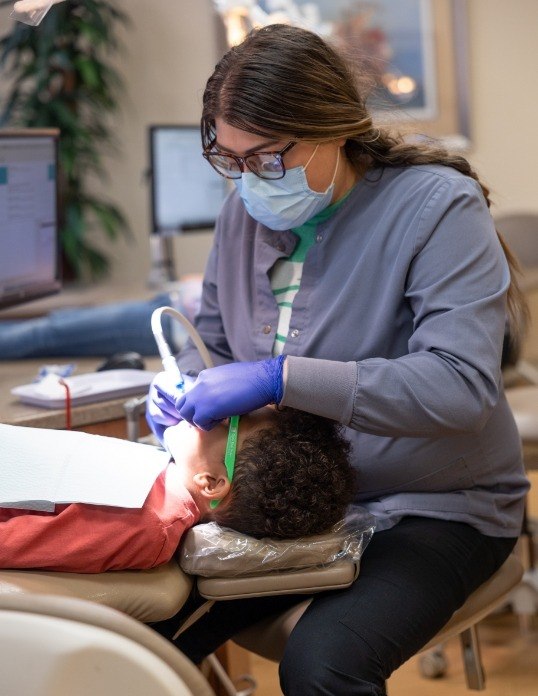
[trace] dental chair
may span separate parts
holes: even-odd
[[[182,556],[187,567],[208,576],[196,577],[183,571],[175,559],[155,569],[131,571],[111,571],[99,574],[87,574],[21,570],[0,570],[0,667],[2,675],[1,696],[51,696],[62,692],[72,695],[128,693],[132,696],[164,696],[168,694],[206,696],[213,693],[203,680],[193,688],[190,674],[194,668],[184,656],[168,642],[143,624],[168,619],[181,610],[196,582],[199,592],[208,600],[200,611],[180,628],[184,630],[216,601],[286,592],[307,594],[349,586],[358,574],[358,561],[338,560],[334,557],[343,553],[333,534],[307,538],[302,543],[252,540],[229,530],[209,535],[203,530],[217,525],[196,525],[187,533],[182,548]],[[118,687],[131,661],[142,660],[140,684],[159,684],[160,673],[174,671],[193,690],[167,690],[173,678],[164,674],[162,691]],[[239,693],[213,655],[208,662],[227,694]],[[105,690],[114,662],[118,663],[118,681],[111,681],[116,690]],[[25,673],[24,666],[32,653],[38,656],[35,667]],[[96,686],[91,670],[102,672],[102,681]],[[330,562],[323,567],[312,566],[321,556]],[[9,675],[9,690],[4,685],[4,668]],[[116,634],[130,640],[129,644],[112,638]],[[245,542],[251,544],[249,557],[244,555]],[[14,642],[8,652],[2,648],[10,643],[12,633]],[[72,688],[69,680],[72,673],[77,686]],[[243,572],[257,570],[257,574],[245,576]],[[240,693],[255,693],[250,679],[251,689]],[[148,674],[142,674],[149,659]],[[32,636],[24,645],[24,634]],[[155,652],[156,658],[151,660],[150,652]]]
[[[0,571],[0,634],[3,638],[2,654],[11,634],[10,624],[4,622],[4,611],[23,611],[25,606],[33,617],[36,613],[50,617],[50,628],[40,630],[45,618],[28,618],[24,634],[35,636],[36,648],[42,643],[39,661],[55,663],[55,642],[62,643],[65,627],[59,619],[68,620],[72,609],[74,622],[90,623],[93,616],[100,631],[95,636],[96,643],[112,640],[110,634],[118,634],[140,644],[145,651],[152,651],[187,682],[187,675],[178,671],[167,657],[171,651],[177,653],[181,666],[188,662],[180,653],[149,629],[134,621],[150,622],[168,619],[180,610],[196,581],[197,590],[207,601],[204,611],[214,602],[283,592],[311,594],[318,591],[348,587],[358,575],[358,564],[351,560],[335,561],[325,566],[296,570],[271,570],[253,575],[230,574],[221,577],[210,573],[208,577],[195,577],[185,574],[174,560],[162,567],[146,571],[113,571],[96,575],[31,571]],[[523,575],[523,568],[515,556],[511,556],[490,580],[477,589],[440,632],[425,646],[425,650],[459,634],[461,639],[468,689],[481,690],[485,688],[485,678],[480,656],[476,624],[504,602]],[[308,599],[286,614],[248,629],[234,639],[237,644],[268,659],[279,660],[288,636],[308,604]],[[77,696],[86,696],[90,691],[63,690],[47,691],[43,682],[41,690],[26,690],[20,686],[12,692],[2,689],[2,696],[48,696],[54,693],[67,693]],[[238,692],[213,657],[212,664],[227,694],[254,693],[253,690]],[[93,674],[75,668],[79,683],[86,679],[92,684]],[[1,656],[10,672],[17,661]],[[127,662],[126,651],[116,658],[122,666]],[[92,692],[108,696],[108,691],[92,688]],[[21,678],[27,679],[22,666],[18,671]],[[40,666],[40,675],[47,674],[45,666]],[[21,654],[28,654],[25,647],[20,644]],[[153,696],[153,691],[145,691],[144,696]],[[191,692],[205,696],[212,692]],[[143,692],[128,691],[133,696]],[[58,632],[52,624],[58,622]],[[163,689],[162,696],[171,693]],[[188,690],[176,694],[191,694]],[[35,632],[31,625],[36,620]],[[78,657],[73,656],[73,665]]]
[[[213,691],[199,670],[166,640],[144,625],[119,611],[84,600],[52,595],[29,593],[1,593],[0,598],[0,667],[2,696],[57,696],[62,693],[71,696],[117,696],[125,693],[131,696],[215,696]]]

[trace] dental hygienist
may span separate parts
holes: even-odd
[[[202,371],[186,395],[179,392],[169,374],[159,373],[152,386],[147,418],[156,433],[183,418],[206,430],[228,416],[276,402],[320,414],[346,424],[357,464],[357,502],[377,517],[377,530],[364,555],[358,580],[347,591],[317,594],[291,635],[280,670],[283,693],[296,696],[320,694],[381,696],[388,676],[434,636],[466,598],[504,562],[519,535],[526,489],[518,434],[502,389],[500,366],[507,305],[517,314],[520,297],[510,274],[511,262],[493,227],[487,191],[465,159],[428,144],[407,142],[373,125],[355,78],[333,49],[312,32],[277,24],[252,33],[219,62],[204,91],[202,125],[203,155],[219,174],[236,183],[220,215],[207,267],[197,328],[218,367]],[[240,629],[305,598],[283,596],[219,603],[175,643],[196,662]],[[177,359],[182,372],[195,375],[203,368],[194,347],[186,346]],[[156,628],[167,636],[166,624]]]

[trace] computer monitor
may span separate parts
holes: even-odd
[[[212,228],[229,189],[227,180],[217,174],[202,156],[201,147],[200,127],[192,125],[153,125],[149,127],[151,204],[152,212],[152,233],[167,236],[183,232]]]
[[[30,129],[14,130],[0,130],[0,307],[5,307],[45,296],[59,291],[61,286],[59,269],[57,160],[59,130],[53,129]]]

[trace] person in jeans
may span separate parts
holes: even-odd
[[[154,310],[163,306],[171,306],[181,312],[192,322],[199,307],[201,292],[201,279],[193,274],[171,284],[168,289],[147,300],[138,300],[97,305],[96,306],[59,309],[41,317],[12,320],[2,320],[0,312],[0,360],[13,360],[44,357],[105,357],[121,352],[134,351],[146,356],[158,355],[157,346],[151,328],[151,316]],[[178,351],[186,339],[186,332],[180,324],[165,314],[162,318],[163,331],[171,347]]]

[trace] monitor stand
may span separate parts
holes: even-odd
[[[173,255],[173,240],[171,236],[167,236],[156,234],[150,235],[150,251],[151,265],[148,280],[148,286],[152,288],[159,288],[164,286],[169,282],[177,280]]]

